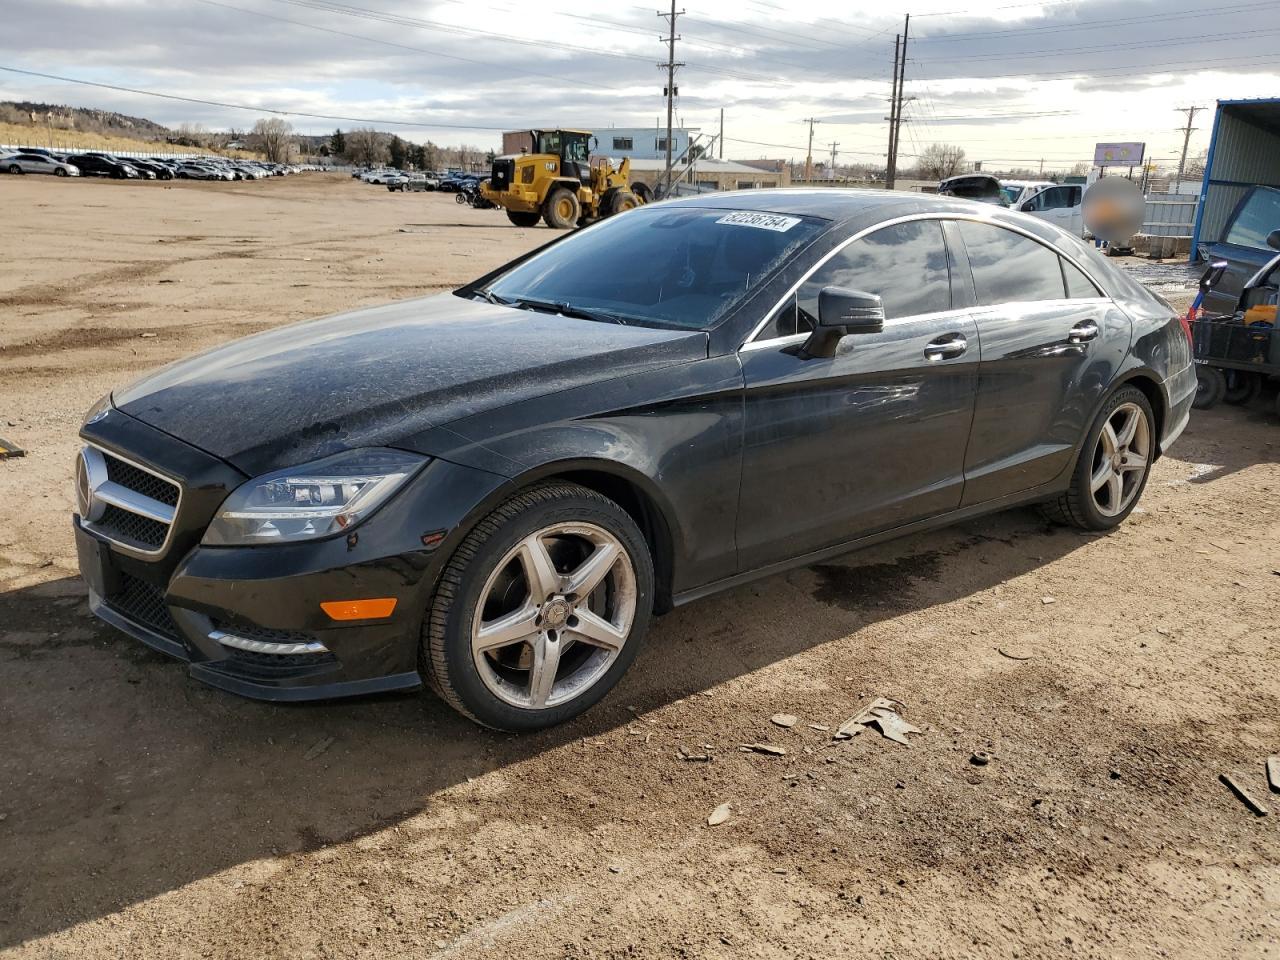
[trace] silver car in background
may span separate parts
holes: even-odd
[[[74,165],[45,154],[25,152],[18,152],[0,158],[0,168],[11,174],[44,174],[60,176],[80,176],[79,168]]]

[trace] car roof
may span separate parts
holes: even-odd
[[[766,212],[797,216],[811,216],[836,221],[852,220],[874,213],[882,217],[931,212],[972,213],[977,205],[972,202],[929,194],[877,189],[787,188],[736,191],[687,197],[668,201],[671,205]]]

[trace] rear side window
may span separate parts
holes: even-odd
[[[1062,270],[1066,284],[1066,293],[1069,298],[1094,298],[1101,295],[1084,273],[1064,258],[1060,258]]]
[[[1062,299],[1065,295],[1065,284],[1059,255],[1047,247],[1020,234],[992,225],[961,220],[956,222],[967,250],[979,305],[993,305],[1003,303]]]

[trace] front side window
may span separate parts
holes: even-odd
[[[1007,229],[989,224],[960,220],[957,225],[965,245],[972,270],[978,303],[984,306],[1004,303],[1063,299],[1066,293],[1060,258],[1057,253],[1036,241]]]
[[[813,273],[801,286],[792,302],[782,308],[772,324],[768,324],[757,339],[772,339],[811,331],[816,324],[819,294],[824,287],[835,286],[880,295],[887,320],[944,311],[951,308],[950,274],[947,251],[940,221],[921,219],[885,227],[847,245]]]
[[[534,301],[540,310],[562,305],[581,313],[591,312],[625,323],[689,329],[707,329],[770,276],[786,260],[829,226],[829,222],[818,218],[716,208],[654,205],[611,218],[570,236],[501,276],[484,291],[491,300],[517,305]]]
[[[1280,228],[1280,190],[1267,187],[1257,187],[1241,207],[1225,238],[1226,242],[1263,250],[1269,250],[1266,240],[1269,233]]]

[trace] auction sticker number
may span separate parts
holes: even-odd
[[[786,232],[801,222],[799,218],[776,214],[753,212],[736,212],[726,215],[715,222],[719,224],[725,224],[751,227],[779,232]]]

